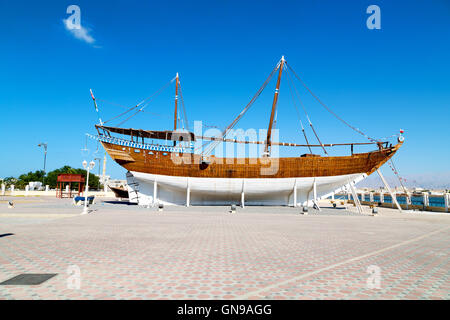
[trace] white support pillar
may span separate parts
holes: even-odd
[[[242,180],[242,185],[241,200],[241,207],[244,208],[245,208],[245,179]]]
[[[65,190],[67,194],[69,191],[69,185],[66,185]]]
[[[317,190],[316,183],[316,179],[314,179],[313,184],[313,201],[316,202],[317,202]]]
[[[153,206],[155,207],[157,204],[157,181],[155,180],[154,179],[153,195]]]
[[[1,195],[4,196],[6,192],[6,188],[5,184],[2,183],[1,188]]]
[[[427,206],[425,207],[429,206],[429,197],[428,193],[423,193],[423,202],[424,206]]]
[[[11,195],[15,194],[14,193],[14,190],[15,186],[13,185],[10,186]]]
[[[402,211],[401,207],[397,201],[395,194],[392,192],[389,186],[384,178],[384,177],[381,173],[379,169],[376,169],[377,172],[384,184],[389,193],[390,193],[393,203],[395,203],[395,204],[400,212],[402,212]]]
[[[380,191],[380,202],[383,203],[384,203],[384,192],[382,191]]]
[[[187,184],[186,199],[186,207],[189,207],[190,205],[190,181],[188,176],[187,180]]]
[[[293,190],[293,203],[294,201],[293,206],[296,207],[297,207],[297,179],[295,179]]]
[[[405,194],[406,200],[406,207],[409,211],[411,204],[412,206],[411,194],[407,193]]]
[[[26,185],[25,188],[25,196],[27,197],[29,194],[29,185]]]
[[[444,195],[444,199],[446,212],[449,212],[450,200],[450,195],[449,193],[445,193]]]
[[[318,203],[317,198],[317,189],[316,180],[314,177],[313,186],[313,204],[315,204],[318,210],[321,211],[321,209]]]
[[[365,200],[365,193],[363,190],[361,193],[361,202],[364,202]]]
[[[331,196],[331,199],[334,200],[335,200],[335,192],[333,192]]]
[[[49,185],[46,185],[45,188],[45,192],[48,193],[49,193]]]
[[[370,192],[369,195],[369,200],[372,204],[374,201],[374,196],[373,192]]]

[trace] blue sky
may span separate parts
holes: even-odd
[[[97,120],[89,92],[92,87],[97,98],[128,106],[132,106],[155,91],[179,72],[189,119],[225,127],[239,113],[259,87],[282,55],[318,96],[337,113],[349,122],[374,137],[383,137],[398,133],[399,128],[405,129],[406,142],[394,160],[403,175],[449,173],[450,60],[450,2],[443,0],[421,1],[335,1],[173,1],[169,3],[158,1],[52,1],[8,1],[0,0],[0,37],[2,41],[0,53],[0,107],[2,111],[0,177],[15,176],[21,173],[42,168],[43,155],[37,144],[42,141],[49,144],[47,171],[67,165],[79,167],[85,158],[102,155],[102,151],[95,155],[96,143],[89,140],[90,155],[83,154],[86,132],[95,133],[94,126]],[[324,144],[364,140],[334,119],[303,93],[306,106]],[[129,121],[126,125],[148,129],[166,129],[172,127],[173,91],[166,91],[147,107],[148,111]],[[282,80],[278,118],[282,140],[302,142],[297,117],[291,103],[288,88]],[[240,128],[265,128],[268,122],[274,85],[273,81],[260,99],[239,124]],[[67,19],[66,7],[76,3],[81,9],[81,23],[93,40],[78,39],[66,29],[62,19]],[[381,8],[381,30],[369,30],[366,26],[366,8],[373,3]],[[99,102],[102,118],[106,119],[124,111],[120,106]],[[124,171],[108,158],[107,173],[116,178],[124,178]]]

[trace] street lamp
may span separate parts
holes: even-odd
[[[101,158],[94,158],[94,162],[96,160],[98,160],[98,179],[99,177],[98,186],[98,190],[100,190],[100,182],[101,184],[100,179],[100,171],[101,167],[100,164]]]
[[[47,143],[40,143],[39,142],[38,147],[43,147],[44,149],[44,169],[43,182],[42,180],[43,186],[45,186],[44,179],[45,179],[46,169],[46,161],[47,147]]]
[[[82,213],[82,214],[86,214],[88,213],[87,208],[88,197],[87,197],[89,186],[89,171],[93,169],[95,165],[95,162],[93,161],[90,162],[88,166],[88,164],[86,160],[84,160],[82,164],[83,164],[84,169],[87,169],[86,188],[84,194],[84,209]]]

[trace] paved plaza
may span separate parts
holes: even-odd
[[[325,208],[320,212],[311,209],[308,215],[303,215],[300,208],[278,207],[238,207],[236,213],[230,213],[229,207],[165,207],[162,213],[153,208],[144,208],[111,199],[98,199],[89,215],[80,215],[82,207],[74,206],[70,199],[0,197],[0,283],[23,273],[40,274],[58,274],[39,285],[0,285],[0,299],[450,299],[450,214],[400,212],[382,207],[378,216],[370,216],[368,207],[362,216],[353,210]],[[7,203],[12,198],[15,208],[9,209]]]

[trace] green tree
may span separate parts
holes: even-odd
[[[31,171],[25,174],[20,175],[18,178],[17,187],[21,189],[24,189],[27,184],[28,186],[29,182],[31,182],[35,181],[42,182],[43,180],[44,175],[44,171],[42,170],[37,170],[39,171],[31,172]]]
[[[83,175],[86,180],[86,170],[80,168],[76,169],[69,166],[64,166],[64,167],[54,170],[48,173],[46,179],[45,178],[46,184],[47,184],[52,188],[56,188],[57,184],[57,178],[59,174],[79,174]],[[97,189],[99,184],[99,177],[95,176],[96,175],[90,172],[89,177],[89,188],[92,189]]]
[[[43,169],[38,171],[21,174],[18,178],[12,177],[8,177],[3,180],[3,183],[8,187],[14,185],[16,189],[24,189],[26,185],[30,182],[35,181],[43,181],[44,173]],[[64,166],[64,167],[48,172],[45,178],[45,184],[52,188],[56,188],[57,184],[57,178],[59,174],[81,174],[86,180],[86,170],[80,168],[76,169],[69,166]],[[99,185],[99,178],[94,174],[90,172],[89,177],[89,189],[97,189]]]
[[[6,186],[8,188],[12,185],[13,185],[17,186],[16,185],[18,181],[18,179],[13,177],[8,177],[4,179],[3,178],[3,182]]]

